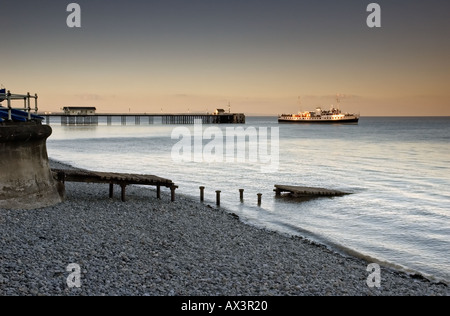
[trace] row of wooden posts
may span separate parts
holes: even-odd
[[[221,202],[221,198],[220,200],[221,195],[221,191],[219,190],[216,191],[216,205],[219,206],[220,206]],[[204,202],[204,193],[205,189],[204,185],[199,187],[200,191],[200,201],[203,202]],[[243,202],[244,202],[244,189],[239,189],[240,195],[240,201]],[[258,200],[258,205],[261,206],[262,202],[262,194],[260,193],[257,194]]]

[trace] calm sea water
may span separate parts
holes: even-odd
[[[71,127],[52,124],[53,134],[48,141],[48,156],[75,166],[94,170],[153,174],[171,179],[180,186],[178,192],[199,198],[199,186],[205,186],[206,203],[215,205],[215,190],[222,190],[222,206],[240,216],[243,221],[260,227],[305,237],[324,244],[338,251],[355,255],[411,272],[420,273],[432,279],[450,283],[450,118],[410,118],[362,117],[358,125],[292,125],[278,124],[276,117],[249,117],[244,128],[255,127],[259,132],[263,128],[279,128],[279,167],[276,173],[262,173],[263,162],[250,163],[248,156],[245,162],[173,162],[172,149],[179,139],[172,139],[171,134],[179,125],[163,125],[159,124],[135,126],[107,126],[103,123],[94,127]],[[275,184],[314,186],[341,190],[354,193],[343,197],[315,199],[304,201],[284,197],[276,198],[273,190]],[[245,188],[245,202],[239,202],[239,190]],[[257,193],[263,193],[262,206],[257,205]],[[227,125],[214,126],[225,134]],[[186,126],[194,135],[194,126]],[[205,124],[202,129],[213,127]]]

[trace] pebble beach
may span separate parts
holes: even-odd
[[[113,199],[108,198],[109,185],[75,183],[66,183],[66,201],[58,205],[32,211],[16,210],[0,210],[0,296],[63,296],[348,296],[448,296],[450,292],[446,284],[432,282],[422,277],[414,276],[382,266],[380,287],[369,287],[366,282],[370,273],[366,270],[370,263],[358,258],[341,255],[327,248],[304,239],[257,228],[241,222],[236,215],[214,205],[202,204],[191,197],[178,194],[174,203],[170,202],[170,192],[162,191],[162,199],[157,199],[154,189],[132,186],[127,187],[127,202],[121,202],[118,186]],[[70,288],[67,283],[67,266],[74,263],[81,267],[81,286]],[[70,168],[52,160],[50,165],[55,168]]]

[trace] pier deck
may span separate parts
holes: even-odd
[[[51,114],[43,113],[41,115],[45,120],[45,124],[50,124],[50,122],[60,121],[60,125],[97,125],[101,122],[107,125],[113,125],[113,123],[118,123],[121,125],[149,125],[157,123],[166,125],[179,124],[195,124],[195,122],[200,122],[203,124],[245,124],[246,120],[245,114],[241,113],[228,113],[219,115],[211,114],[169,114],[127,113],[120,114],[114,113],[103,113],[105,114],[98,113],[91,115],[70,115],[62,113],[55,113]]]
[[[352,193],[342,192],[342,191],[319,188],[299,186],[276,185],[274,190],[277,196],[281,196],[282,192],[287,192],[291,194],[296,197],[313,197],[334,196],[342,196],[347,195]]]
[[[72,170],[52,169],[54,176],[60,183],[71,182],[98,183],[110,184],[109,197],[113,199],[113,188],[114,184],[120,185],[122,190],[121,195],[122,201],[126,202],[126,186],[134,184],[156,186],[157,190],[157,198],[161,198],[160,187],[166,187],[171,189],[171,196],[172,202],[175,201],[175,191],[178,187],[171,180],[151,175],[132,174],[122,173],[113,173],[78,170]]]

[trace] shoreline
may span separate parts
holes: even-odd
[[[359,259],[365,262],[375,263],[387,269],[389,269],[395,272],[403,273],[414,279],[422,279],[425,281],[435,284],[442,284],[449,286],[450,284],[444,280],[438,279],[434,277],[409,268],[376,258],[337,244],[324,241],[317,237],[311,238],[299,235],[284,233],[279,231],[268,229],[268,231],[276,233],[288,238],[296,238],[303,239],[312,245],[318,247],[322,247],[341,256]],[[55,168],[62,169],[75,169],[88,171],[87,169],[79,168],[64,162],[59,161],[55,159],[50,159],[50,164],[56,164]],[[219,209],[237,218],[244,224],[258,229],[267,230],[266,228],[243,221],[239,219],[239,216],[224,207],[219,207]],[[196,197],[192,195],[181,193],[177,193],[177,196],[180,195],[196,203],[217,209],[217,207],[210,201],[213,206],[209,205],[206,201],[202,203],[196,200]],[[143,189],[148,190],[153,190],[152,186],[142,186]]]
[[[130,186],[127,192],[128,201],[124,203],[117,198],[108,199],[108,187],[100,184],[66,183],[66,201],[55,206],[33,211],[0,211],[0,244],[2,248],[0,272],[0,295],[49,295],[204,296],[319,296],[337,295],[423,296],[433,295],[446,296],[450,294],[447,284],[432,282],[421,276],[409,274],[381,265],[381,288],[370,288],[366,283],[371,272],[366,271],[370,262],[350,255],[344,256],[323,245],[302,238],[258,228],[242,222],[232,213],[196,201],[191,197],[178,194],[176,202],[170,203],[170,193],[162,190],[162,200],[157,200],[152,189]],[[65,269],[71,262],[81,266],[81,287],[69,289],[65,281],[69,274]],[[50,159],[51,167],[57,164],[73,168]]]

